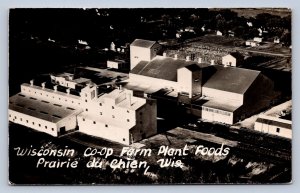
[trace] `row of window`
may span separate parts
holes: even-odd
[[[231,113],[224,111],[216,109],[206,107],[202,107],[202,110],[209,112],[214,112],[215,113],[224,115],[229,116],[231,115]]]
[[[23,118],[19,118],[20,122],[23,122]],[[46,125],[43,127],[46,129],[48,129],[48,126]],[[17,116],[14,116],[14,120],[17,120]],[[29,124],[29,120],[24,121],[28,124]],[[34,120],[32,123],[31,121],[32,125],[36,125],[35,124]],[[41,127],[43,126],[39,123],[38,126]],[[54,131],[54,128],[51,128],[52,131]],[[9,116],[10,117],[12,117],[10,113]]]
[[[82,121],[85,121],[85,118],[82,118]],[[130,119],[127,119],[127,122],[130,122]],[[115,118],[114,114],[113,116],[112,114],[112,118]],[[97,122],[93,121],[94,124],[97,124],[95,123]],[[142,124],[141,120],[140,123]]]

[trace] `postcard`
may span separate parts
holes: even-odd
[[[284,184],[292,182],[292,89],[291,85],[292,67],[291,10],[287,8],[133,8],[15,8],[9,10],[9,102],[8,106],[9,136],[9,185],[123,185],[164,184]]]

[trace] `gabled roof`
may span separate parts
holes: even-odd
[[[189,66],[188,69],[194,69],[199,65],[205,65],[203,64],[196,64],[197,62],[192,61],[188,61],[180,59],[176,59],[169,57],[160,56],[156,56],[154,59],[149,62],[142,61],[137,64],[132,70],[130,73],[135,74],[161,79],[172,81],[177,81],[177,69],[187,66]],[[195,66],[191,64],[195,64],[197,66]]]
[[[228,54],[239,60],[245,59],[244,58],[244,57],[241,53],[237,52],[232,52]]]
[[[260,71],[252,70],[241,68],[232,67],[214,66],[216,68],[216,72],[210,77],[204,85],[203,87],[215,89],[234,93],[243,94],[244,94],[256,79],[260,73]]]
[[[184,67],[185,68],[186,68],[191,71],[192,71],[192,72],[201,70],[200,66],[199,66],[196,64],[191,64]]]
[[[139,39],[135,39],[131,44],[131,46],[134,46],[147,48],[151,48],[156,42],[154,41]]]

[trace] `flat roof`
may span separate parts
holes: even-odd
[[[246,69],[242,68],[232,67],[226,67],[219,65],[215,65],[214,68],[216,68],[216,72],[211,76],[203,86],[203,87],[215,89],[234,93],[243,94],[244,94],[256,79],[260,73],[260,71]]]
[[[209,64],[200,63],[200,64],[194,61],[188,61],[181,59],[175,59],[171,57],[166,57],[157,55],[154,59],[149,62],[142,61],[137,64],[131,71],[130,73],[135,74],[151,77],[161,79],[172,81],[177,81],[177,69],[194,64],[200,67],[199,68],[203,67],[201,66],[206,66]],[[195,69],[195,65],[188,67],[190,68]]]
[[[140,39],[135,39],[131,44],[131,46],[135,46],[139,47],[150,48],[157,42],[155,41],[146,40]]]
[[[268,119],[260,117],[256,120],[256,122],[270,125],[281,127],[289,129],[292,129],[292,124],[290,121],[290,123],[288,122],[277,120]]]
[[[41,119],[51,122],[56,123],[65,118],[73,114],[79,113],[81,110],[73,108],[58,104],[52,103],[48,101],[35,98],[19,93],[9,98],[9,109],[17,112],[35,117]]]
[[[211,108],[225,111],[229,112],[233,112],[238,109],[238,108],[242,106],[243,105],[236,104],[232,102],[223,102],[221,103],[215,100],[208,100],[208,101],[202,104],[202,106]],[[205,100],[207,100],[206,98]]]

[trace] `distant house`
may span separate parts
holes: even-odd
[[[235,67],[240,65],[242,64],[244,60],[244,56],[238,52],[234,52],[232,53],[231,53],[227,55],[222,57],[222,64],[225,66],[231,66]]]
[[[223,36],[223,33],[222,32],[218,30],[216,33],[217,36]]]
[[[259,36],[262,36],[263,30],[260,28],[257,29],[259,33]]]
[[[201,27],[201,29],[204,33],[205,30],[205,25]]]
[[[116,51],[116,46],[114,42],[111,42],[110,46],[110,50],[115,51]]]
[[[274,38],[274,43],[278,44],[279,42],[280,44],[280,39],[277,37]]]
[[[195,33],[194,28],[194,27],[189,26],[185,28],[186,33],[187,32],[190,32]]]
[[[259,43],[253,40],[248,40],[245,42],[246,46],[254,47],[259,46]]]
[[[254,39],[253,40],[259,43],[261,43],[262,42],[262,38],[260,37],[254,37]]]
[[[291,120],[287,120],[276,117],[265,115],[260,115],[256,121],[254,127],[255,130],[261,132],[265,133],[282,137],[291,139],[292,137],[292,122]]]
[[[108,60],[107,63],[107,68],[121,69],[125,67],[126,63],[124,60],[119,60],[115,59],[117,60]]]
[[[253,27],[253,26],[252,22],[247,22],[247,24],[249,27]]]
[[[232,30],[228,30],[228,36],[230,37],[234,37],[235,35],[235,34]]]
[[[87,42],[82,40],[78,40],[78,44],[84,45],[88,45],[88,43]]]

